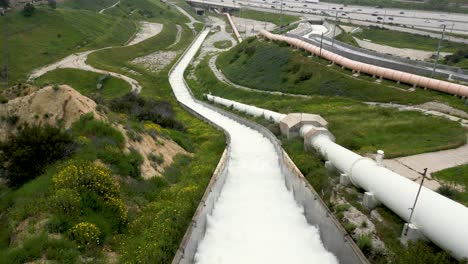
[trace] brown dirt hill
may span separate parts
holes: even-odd
[[[34,88],[29,87],[27,92],[21,93],[27,95],[9,100],[8,103],[0,104],[0,141],[6,140],[9,135],[16,132],[16,125],[25,123],[32,125],[38,125],[45,124],[56,125],[60,124],[67,129],[84,114],[92,113],[96,119],[104,121],[108,120],[106,115],[96,110],[97,104],[91,99],[82,95],[71,87],[66,85],[57,87],[48,86],[38,90]],[[185,150],[172,140],[163,137],[153,138],[147,133],[140,133],[141,140],[137,141],[130,139],[127,135],[127,131],[121,124],[111,124],[117,129],[122,132],[126,140],[126,153],[132,149],[139,152],[143,158],[143,163],[141,167],[142,176],[146,179],[155,176],[161,176],[165,169],[172,164],[174,157],[178,154],[189,154]],[[160,157],[160,162],[153,161],[155,156]]]
[[[18,119],[15,123],[20,124],[24,123],[29,124],[48,124],[53,125],[62,124],[65,128],[69,128],[73,122],[79,119],[81,115],[88,113],[93,113],[95,118],[102,120],[107,118],[96,110],[96,103],[92,100],[82,95],[68,85],[62,85],[55,88],[51,86],[46,87],[22,97],[18,97],[9,101],[5,104],[0,105],[0,117],[4,120]],[[14,126],[9,122],[1,122],[0,127],[0,139],[3,139],[15,130]]]

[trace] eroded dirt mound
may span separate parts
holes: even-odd
[[[49,86],[22,97],[18,97],[9,101],[5,104],[0,104],[0,117],[3,121],[0,126],[0,137],[3,138],[14,131],[14,125],[19,124],[46,124],[55,125],[60,124],[66,128],[70,127],[72,123],[79,119],[81,115],[92,112],[95,118],[102,120],[106,118],[96,110],[97,105],[94,101],[82,95],[72,88],[65,85],[53,87]]]
[[[128,137],[127,129],[120,125],[116,128],[122,132],[126,140],[126,151],[135,150],[141,154],[143,158],[143,162],[141,166],[141,176],[146,179],[156,176],[161,176],[166,168],[170,166],[177,154],[190,155],[189,153],[172,140],[159,136],[156,139],[147,133],[140,133],[137,141]]]

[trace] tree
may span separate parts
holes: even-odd
[[[9,0],[0,0],[0,7],[6,8],[9,7]]]
[[[52,9],[56,9],[57,5],[57,4],[56,0],[48,0],[48,4]]]
[[[29,17],[33,15],[35,10],[35,8],[33,4],[29,3],[27,4],[23,7],[22,13],[25,17]]]

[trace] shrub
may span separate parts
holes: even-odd
[[[4,104],[8,103],[9,100],[5,97],[0,95],[0,104]]]
[[[100,237],[101,233],[98,227],[95,225],[91,223],[85,222],[81,222],[72,227],[69,232],[69,237],[76,242],[77,242],[79,248],[88,247],[100,244]]]
[[[79,212],[81,205],[81,199],[79,194],[76,190],[70,189],[58,189],[50,198],[50,204],[53,211],[61,213],[68,215],[73,215]]]
[[[59,189],[72,189],[83,195],[84,192],[91,192],[104,199],[117,198],[119,197],[119,186],[115,184],[108,169],[102,166],[87,162],[71,162],[63,167],[52,179],[54,188]]]
[[[367,255],[371,253],[372,247],[372,240],[370,236],[370,235],[366,234],[368,235],[361,234],[357,240],[357,244],[364,254]]]
[[[179,130],[184,130],[184,125],[175,119],[175,113],[170,103],[166,101],[158,101],[150,99],[145,99],[137,94],[129,93],[121,97],[112,100],[109,105],[110,109],[114,111],[128,114],[141,121],[151,121],[160,125],[164,127],[173,128]]]
[[[8,125],[13,126],[17,124],[19,120],[19,117],[16,115],[10,115],[6,117],[6,121]]]
[[[458,191],[452,187],[448,185],[441,185],[437,190],[438,193],[448,198],[453,199],[454,199]]]
[[[33,4],[29,3],[27,3],[23,8],[22,12],[23,16],[28,17],[32,16],[34,14],[35,10],[35,8]]]
[[[8,141],[0,144],[0,163],[5,175],[12,186],[18,186],[35,177],[43,173],[46,166],[58,160],[68,156],[74,151],[74,147],[72,137],[58,128],[53,127],[49,125],[42,126],[31,126],[26,125],[19,131],[17,135],[12,136]]]
[[[118,147],[123,148],[125,144],[125,139],[121,132],[117,130],[110,125],[100,121],[94,119],[94,115],[90,113],[81,116],[79,120],[73,124],[72,129],[74,132],[82,136],[85,136],[93,140],[96,145],[96,147],[101,148],[105,145],[113,145]]]
[[[164,157],[161,155],[157,155],[152,153],[149,155],[149,159],[159,165],[163,163],[164,161]]]
[[[348,223],[344,225],[344,227],[347,233],[351,233],[355,230],[357,226],[351,223]]]

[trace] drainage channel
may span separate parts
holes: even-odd
[[[319,228],[309,223],[303,206],[295,200],[295,193],[289,191],[285,183],[287,176],[281,166],[282,158],[279,146],[264,134],[223,114],[211,107],[194,99],[184,79],[183,73],[197,52],[210,30],[205,28],[184,54],[170,73],[169,80],[177,100],[188,110],[225,131],[230,142],[226,155],[225,166],[221,169],[225,175],[222,181],[209,183],[209,194],[197,211],[195,218],[204,218],[197,224],[205,226],[200,227],[195,224],[190,228],[173,263],[312,263],[338,263],[337,257],[326,249],[322,242]],[[197,216],[204,208],[211,207],[210,212]],[[335,237],[339,244],[345,240],[341,234]],[[213,192],[217,192],[215,199],[209,199]],[[334,222],[328,218],[328,223]],[[345,247],[341,247],[343,252]]]

